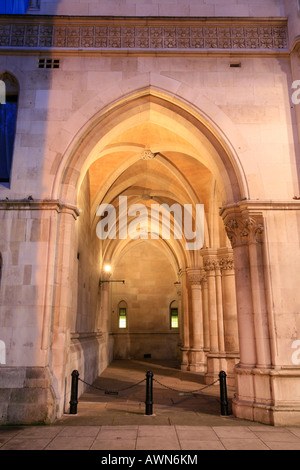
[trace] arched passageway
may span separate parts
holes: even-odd
[[[269,328],[263,303],[258,304],[257,298],[265,289],[261,271],[263,225],[260,217],[239,205],[247,196],[247,188],[237,159],[221,136],[201,114],[183,104],[164,98],[148,90],[114,106],[94,117],[62,160],[54,187],[55,194],[70,206],[78,206],[78,220],[66,216],[61,219],[59,260],[69,258],[69,277],[58,271],[58,284],[65,286],[63,297],[68,304],[67,317],[62,321],[61,309],[56,324],[69,322],[71,333],[67,361],[61,370],[65,378],[65,369],[80,368],[89,383],[115,358],[131,359],[151,356],[170,359],[177,358],[181,369],[201,374],[207,383],[211,383],[222,369],[227,371],[230,385],[235,383],[233,371],[238,362],[247,368],[259,364],[267,368],[270,364]],[[54,361],[61,365],[61,327],[54,329]],[[177,320],[172,324],[170,304],[177,304]],[[253,316],[253,301],[258,307],[257,316]],[[243,240],[236,245],[236,232]],[[255,327],[259,334],[255,340]],[[220,207],[225,224],[220,216]]]

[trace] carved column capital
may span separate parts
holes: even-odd
[[[204,271],[207,273],[211,271],[216,271],[214,270],[218,269],[218,260],[216,259],[211,258],[207,258],[205,259],[204,260]]]
[[[199,269],[189,269],[188,271],[187,269],[187,274],[189,282],[191,285],[192,286],[200,286],[203,280],[204,280],[205,274]]]
[[[230,218],[225,221],[225,230],[233,248],[237,246],[246,245],[253,243],[262,243],[263,239],[263,235],[264,229],[263,222],[261,217],[256,217],[250,216],[246,217],[240,216]]]
[[[223,257],[225,258],[221,258],[218,260],[220,269],[222,271],[227,271],[234,270],[234,262],[233,257]]]

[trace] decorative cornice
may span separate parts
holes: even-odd
[[[288,51],[287,18],[188,18],[90,17],[73,17],[30,15],[23,16],[15,15],[2,15],[0,19],[0,49],[58,50],[135,51],[227,51]]]

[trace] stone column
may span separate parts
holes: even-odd
[[[235,274],[238,315],[239,338],[240,354],[240,366],[250,368],[255,366],[257,361],[253,312],[251,278],[249,252],[247,244],[248,240],[248,234],[240,218],[231,217],[225,220],[225,228],[232,245],[234,253]]]
[[[210,333],[209,324],[209,313],[208,292],[208,285],[206,273],[205,274],[202,283],[202,288],[203,310],[203,327],[204,333],[203,331],[204,337],[204,350],[208,352],[210,349],[210,336],[209,331]]]
[[[208,299],[209,321],[210,349],[210,353],[211,352],[215,353],[219,351],[218,342],[218,328],[217,305],[216,289],[215,276],[215,265],[216,261],[211,259],[205,259],[204,264],[204,269],[206,273],[207,284],[208,290]]]
[[[223,353],[225,352],[224,329],[223,309],[222,288],[221,272],[219,262],[217,262],[215,266],[216,293],[217,309],[218,336],[218,346],[219,352]]]
[[[75,208],[65,206],[61,206],[57,227],[57,247],[55,263],[54,282],[56,287],[53,292],[52,314],[51,323],[52,328],[51,345],[51,368],[55,377],[55,388],[57,396],[59,415],[63,412],[65,394],[67,381],[70,380],[69,362],[71,334],[71,316],[73,312],[73,296],[77,294],[77,287],[74,283],[75,266],[77,265],[77,252],[75,240],[75,225],[77,217],[79,214]]]
[[[243,211],[236,207],[227,211],[224,218],[226,231],[233,247],[236,281],[237,304],[241,362],[235,367],[237,392],[233,402],[233,411],[237,417],[249,419],[257,419],[263,422],[271,422],[273,399],[270,370],[271,364],[271,357],[269,324],[266,306],[266,292],[262,251],[264,224],[261,214],[245,209]]]
[[[270,368],[272,361],[271,357],[270,338],[267,309],[266,302],[266,292],[264,275],[263,256],[262,248],[264,227],[261,219],[247,218],[245,223],[245,227],[249,232],[248,238],[251,279],[253,308],[254,321],[256,344],[257,358],[256,367],[263,368]]]
[[[223,308],[224,318],[224,334],[225,348],[226,352],[239,354],[238,334],[237,319],[236,293],[235,280],[235,274],[233,256],[225,256],[219,259],[219,263],[222,275]]]
[[[181,370],[189,370],[189,360],[190,336],[190,330],[189,307],[189,300],[187,284],[187,276],[186,271],[180,271],[179,275],[181,282],[181,302],[182,324],[182,337],[181,356],[182,354],[181,361]]]
[[[200,372],[206,372],[206,364],[204,350],[203,318],[202,292],[201,283],[204,275],[200,271],[200,269],[188,269],[188,279],[191,287],[192,303],[192,342],[190,370]]]

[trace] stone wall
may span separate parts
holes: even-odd
[[[116,264],[113,271],[113,279],[125,280],[125,284],[111,285],[112,293],[111,329],[114,342],[114,357],[119,359],[138,358],[143,358],[145,354],[150,354],[153,359],[178,359],[179,329],[172,330],[170,326],[170,305],[174,300],[179,301],[174,284],[177,280],[177,276],[170,262],[161,249],[155,246],[155,241],[148,241],[132,245]],[[118,313],[120,301],[125,301],[127,305],[127,328],[123,330],[118,327]]]

